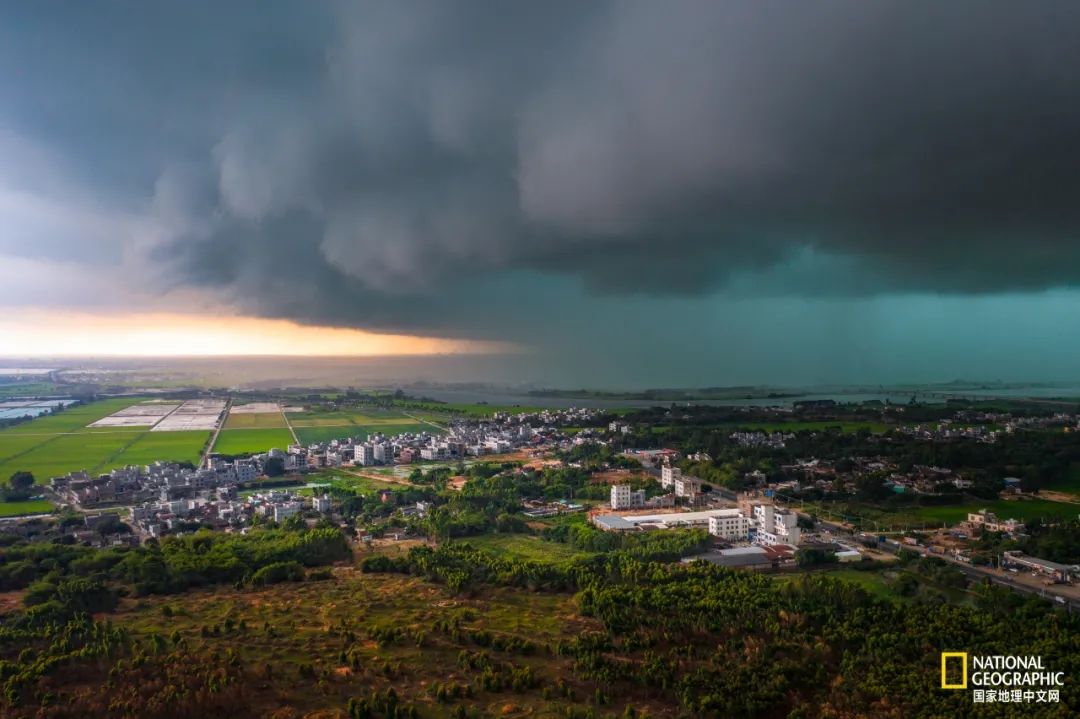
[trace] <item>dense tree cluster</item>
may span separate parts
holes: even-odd
[[[152,542],[142,547],[95,548],[62,544],[16,542],[0,548],[0,589],[23,589],[24,612],[4,614],[0,620],[0,672],[5,700],[10,707],[25,701],[32,692],[38,679],[69,663],[124,653],[130,649],[128,636],[105,623],[92,621],[89,615],[112,611],[122,594],[178,593],[195,586],[226,583],[256,586],[304,579],[305,569],[351,558],[351,550],[338,528],[319,527],[311,529],[258,529],[244,535],[204,532]],[[222,692],[234,677],[233,664],[212,662],[205,672],[165,661],[158,676],[174,674],[173,680],[140,690],[115,688],[117,705],[159,706],[186,698],[190,707],[199,707],[201,692]],[[127,669],[139,670],[145,660],[135,656]],[[122,661],[113,670],[125,672]],[[47,705],[49,696],[39,697]]]
[[[244,535],[202,531],[191,535],[166,537],[159,542],[153,540],[140,547],[120,547],[101,549],[60,544],[18,543],[0,549],[0,589],[21,589],[38,580],[54,583],[67,577],[85,577],[129,585],[136,594],[157,594],[179,592],[190,587],[221,583],[249,583],[255,573],[268,565],[285,562],[294,562],[304,566],[317,566],[348,558],[352,554],[344,537],[337,528],[316,528],[308,530],[261,529]]]
[[[440,540],[473,536],[493,532],[511,533],[528,531],[522,512],[522,499],[554,500],[572,498],[606,499],[611,493],[607,484],[593,484],[590,471],[576,467],[522,469],[515,463],[478,463],[458,470],[468,478],[460,490],[445,489],[445,480],[434,482],[434,489],[428,490],[432,475],[440,477],[440,470],[432,470],[424,474],[421,487],[416,489],[424,492],[422,499],[435,505],[424,519],[413,522],[412,526],[419,532]],[[414,495],[398,490],[388,494],[392,501],[378,501],[381,507],[373,509],[373,514],[387,516],[406,499],[415,501]],[[368,507],[372,502],[360,499],[359,506]],[[644,483],[651,490],[656,483],[650,480]],[[350,507],[358,501],[351,500]],[[442,470],[448,476],[450,470]]]
[[[30,498],[34,493],[34,487],[35,481],[32,473],[24,471],[17,471],[11,475],[7,481],[0,484],[0,502],[7,502],[24,501]]]
[[[811,574],[783,584],[764,576],[721,569],[705,563],[670,565],[642,561],[619,552],[557,565],[501,559],[462,545],[414,549],[407,558],[374,558],[364,561],[364,571],[408,571],[461,590],[487,583],[547,590],[576,589],[581,614],[597,618],[605,630],[582,634],[551,649],[558,655],[574,657],[574,673],[597,686],[598,697],[617,695],[621,688],[646,687],[654,696],[680,704],[691,716],[802,717],[873,716],[901,719],[913,716],[962,716],[970,709],[970,694],[939,691],[936,674],[940,652],[960,649],[979,654],[1027,654],[1043,656],[1048,666],[1074,677],[1080,665],[1074,642],[1080,631],[1080,620],[1041,601],[987,586],[976,587],[977,606],[955,606],[935,601],[901,604],[877,599],[853,584]],[[1060,705],[1003,706],[998,716],[1062,716],[1080,705],[1080,690],[1066,685]],[[951,582],[956,571],[922,559],[912,569],[940,582]]]
[[[586,442],[574,445],[569,449],[559,453],[560,458],[568,463],[576,465],[590,471],[610,467],[630,469],[639,469],[640,465],[637,460],[621,454],[611,445],[592,442]]]
[[[621,552],[633,557],[655,561],[676,561],[682,557],[702,550],[709,541],[709,535],[705,529],[678,529],[662,532],[626,533],[603,531],[590,524],[583,515],[573,515],[543,531],[540,536],[550,541],[566,543],[583,550],[595,552]]]

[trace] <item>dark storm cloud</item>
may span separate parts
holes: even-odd
[[[248,311],[315,322],[447,333],[496,334],[538,308],[495,301],[488,292],[504,275],[575,277],[596,294],[702,294],[717,291],[812,294],[867,294],[914,290],[981,293],[1077,284],[1080,279],[1080,83],[1080,5],[1073,3],[795,2],[642,2],[488,3],[434,2],[145,6],[96,4],[58,16],[45,4],[8,8],[0,38],[1,92],[18,111],[5,119],[18,131],[66,151],[83,175],[126,208],[143,207],[150,225],[127,249],[160,279],[205,289]]]

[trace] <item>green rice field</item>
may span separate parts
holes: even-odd
[[[30,501],[12,502],[0,502],[0,517],[8,517],[25,515],[46,513],[52,511],[54,507],[52,503],[46,500],[28,500]]]
[[[280,428],[266,428],[264,429],[222,429],[213,448],[214,453],[228,455],[251,454],[265,452],[272,448],[285,449],[294,442],[292,436],[288,429]]]
[[[17,398],[21,398],[45,395],[53,395],[58,393],[57,386],[50,382],[0,382],[0,399]]]
[[[980,501],[959,506],[923,507],[917,509],[916,514],[927,521],[950,524],[966,520],[967,514],[984,508],[995,513],[1002,519],[1014,518],[1021,521],[1041,518],[1050,520],[1075,519],[1080,513],[1080,505],[1035,499]]]
[[[978,500],[956,505],[913,507],[907,507],[894,511],[888,511],[869,505],[845,503],[806,503],[801,509],[828,519],[842,518],[865,528],[887,530],[932,528],[953,525],[966,520],[968,513],[986,509],[996,514],[1002,519],[1012,518],[1021,521],[1040,519],[1051,521],[1076,518],[1080,513],[1080,505],[1039,499],[999,500]]]
[[[134,464],[145,464],[158,460],[196,462],[211,433],[204,431],[180,432],[173,433],[140,431],[107,433],[97,432],[70,433],[45,437],[40,444],[0,463],[0,477],[22,470],[32,472],[39,483],[73,471],[106,472],[113,468]]]
[[[287,427],[284,415],[280,412],[258,413],[242,413],[230,412],[225,422],[224,429],[282,428]]]
[[[415,420],[400,412],[393,410],[385,410],[369,409],[364,411],[356,410],[346,410],[331,412],[313,412],[289,413],[289,421],[295,427],[340,426],[354,425],[359,426],[368,426],[414,422]]]
[[[146,432],[124,450],[123,459],[125,464],[147,464],[157,460],[162,460],[197,464],[205,447],[211,436],[211,432],[204,430],[195,430],[191,431],[159,432]]]
[[[11,427],[0,430],[0,435],[17,434],[54,434],[86,429],[87,425],[127,407],[142,402],[146,398],[118,398],[103,400],[62,410],[56,414],[42,417]],[[118,428],[102,428],[102,431],[116,431]],[[128,431],[143,431],[137,428]]]
[[[335,439],[356,438],[366,438],[369,433],[367,429],[353,425],[344,426],[306,427],[295,427],[294,429],[301,442],[305,445],[320,442],[328,442]]]
[[[348,437],[358,437],[364,440],[368,435],[380,432],[388,437],[409,432],[417,434],[421,432],[428,432],[432,434],[440,434],[439,430],[429,424],[416,422],[409,424],[381,424],[364,426],[351,424],[316,427],[294,427],[296,434],[305,445],[314,442],[328,442],[333,439],[344,439]]]
[[[104,400],[69,409],[0,431],[0,477],[6,477],[17,471],[31,471],[38,483],[46,483],[50,478],[74,471],[103,472],[130,464],[145,464],[156,460],[197,462],[210,435],[210,431],[150,432],[148,427],[126,428],[90,428],[86,425],[126,407],[142,402],[142,397]]]

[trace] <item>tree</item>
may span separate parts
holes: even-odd
[[[27,471],[18,471],[11,475],[9,482],[10,486],[14,489],[24,491],[29,490],[34,484],[34,477],[32,473]]]
[[[804,548],[798,550],[795,555],[795,560],[798,567],[807,567],[837,562],[836,554],[830,551],[814,548]]]
[[[877,473],[873,473],[859,476],[855,482],[856,490],[859,495],[866,499],[879,501],[889,496],[890,492],[889,488],[885,485],[883,477]]]
[[[23,501],[29,498],[31,494],[34,481],[33,474],[23,471],[18,471],[11,476],[6,485],[0,485],[0,501]]]

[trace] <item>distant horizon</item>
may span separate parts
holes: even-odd
[[[277,373],[321,368],[346,372],[351,368],[376,371],[380,365],[393,368],[401,373],[397,376],[374,377],[343,381],[342,375],[279,377],[283,385],[294,381],[303,386],[351,386],[436,388],[457,389],[480,388],[505,391],[590,392],[614,394],[657,391],[690,392],[707,390],[736,392],[742,390],[752,391],[865,390],[867,394],[882,390],[897,393],[932,388],[1004,389],[1080,387],[1080,378],[1032,379],[1028,378],[978,379],[957,377],[933,380],[787,382],[783,381],[735,382],[709,381],[697,383],[614,384],[571,382],[547,382],[507,376],[500,379],[484,376],[485,370],[479,369],[479,377],[450,376],[438,377],[440,362],[468,366],[481,361],[495,362],[505,369],[503,361],[518,362],[525,353],[481,353],[477,354],[439,353],[433,354],[336,355],[263,354],[171,355],[0,355],[0,373],[9,369],[125,372],[134,373],[140,370],[184,373],[199,368],[232,368],[247,371],[275,369],[275,365],[288,365]],[[422,365],[415,370],[403,365],[415,364]],[[271,380],[251,380],[261,383]]]

